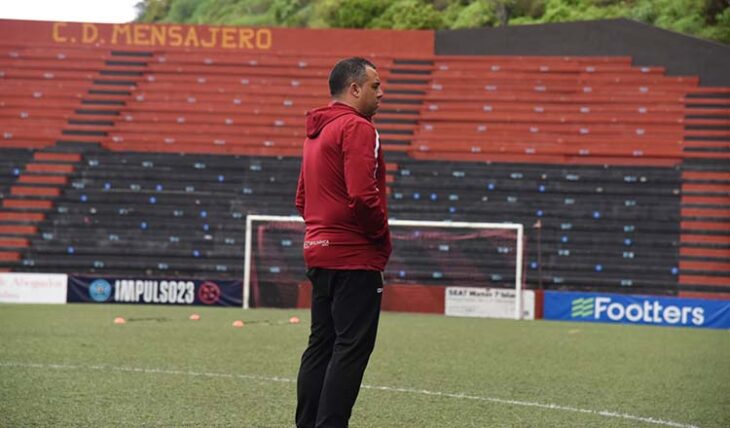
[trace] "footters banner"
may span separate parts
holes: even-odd
[[[242,281],[185,280],[173,279],[153,279],[70,276],[68,280],[67,302],[72,303],[77,302],[100,303],[148,304],[214,306],[231,306],[242,307]]]
[[[730,301],[630,295],[548,291],[544,292],[544,319],[612,323],[708,328],[726,329],[730,328]]]

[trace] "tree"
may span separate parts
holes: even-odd
[[[487,26],[492,26],[498,21],[493,8],[489,1],[485,0],[477,0],[466,6],[459,8],[458,12],[449,25],[450,29],[477,28]]]
[[[136,21],[141,22],[157,22],[162,20],[169,12],[172,0],[143,0],[136,4],[137,14]]]
[[[339,28],[368,28],[373,20],[386,11],[390,2],[386,0],[346,0],[338,3],[339,5],[329,10],[330,15],[326,19],[327,23],[332,27]]]
[[[169,12],[164,20],[165,22],[180,23],[190,22],[195,14],[199,3],[197,0],[176,0],[171,3],[171,6]]]
[[[329,28],[455,29],[461,28],[603,19],[624,17],[675,31],[730,43],[730,0],[343,0],[143,0],[137,4],[138,12],[137,20],[141,22],[165,22]]]
[[[444,27],[441,15],[431,4],[418,0],[401,0],[393,3],[381,14],[371,21],[369,28],[384,28],[400,30],[409,29],[436,29]]]

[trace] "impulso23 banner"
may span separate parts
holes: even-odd
[[[186,279],[161,279],[139,278],[70,276],[68,282],[67,302],[74,303],[136,304],[215,306],[230,306],[241,307],[243,287],[240,280],[229,281]]]

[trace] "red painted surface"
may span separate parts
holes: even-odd
[[[713,272],[725,272],[730,274],[730,262],[726,261],[692,261],[680,260],[679,267],[681,271],[692,270]],[[730,283],[730,279],[728,279],[729,284]]]
[[[680,256],[689,256],[708,257],[725,258],[730,259],[730,248],[710,248],[680,247]]]
[[[0,247],[29,247],[29,241],[24,238],[0,238]]]
[[[15,261],[20,260],[20,253],[14,252],[4,252],[0,251],[0,261]]]
[[[730,277],[709,276],[695,275],[680,275],[679,280],[680,284],[707,285],[717,286],[721,286],[725,287],[730,286]]]
[[[32,196],[56,196],[60,195],[60,189],[53,187],[44,187],[22,186],[11,186],[11,195]]]
[[[383,293],[382,309],[388,311],[428,313],[444,314],[445,286],[403,285],[386,285]]]
[[[35,160],[58,161],[73,162],[77,162],[81,161],[81,155],[74,153],[64,153],[42,152],[37,152],[33,155]]]
[[[4,44],[43,45],[52,48],[92,48],[154,51],[187,50],[200,53],[209,52],[239,54],[259,54],[286,53],[335,57],[340,56],[369,55],[409,57],[434,55],[434,31],[362,30],[338,29],[317,30],[281,28],[177,25],[173,24],[157,25],[137,23],[109,24],[7,20],[0,20],[0,39]]]
[[[386,285],[383,293],[382,310],[388,311],[407,312],[430,313],[444,314],[444,299],[445,287],[441,286],[401,285]],[[299,284],[297,308],[309,308],[311,305],[311,285],[308,281]]]
[[[74,166],[66,164],[55,164],[33,163],[29,163],[26,168],[26,171],[31,172],[38,172],[59,173],[71,174],[74,170]]]
[[[544,290],[540,289],[535,290],[535,319],[542,319],[544,312]]]
[[[0,225],[0,234],[15,235],[29,235],[37,233],[37,227],[33,226],[4,225]]]
[[[33,222],[37,222],[41,221],[45,219],[45,215],[42,213],[16,212],[0,212],[0,221],[14,221]]]
[[[718,293],[696,292],[686,292],[680,291],[678,296],[684,298],[702,299],[725,300],[730,300],[730,293]]]
[[[55,184],[64,186],[68,183],[68,178],[64,176],[44,175],[21,175],[18,179],[17,183],[28,184]]]

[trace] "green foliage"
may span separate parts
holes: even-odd
[[[270,0],[198,0],[199,5],[196,16],[189,22],[194,23],[224,24],[243,25],[275,25],[276,23],[272,13],[272,7],[274,2]]]
[[[622,17],[625,9],[621,4],[607,4],[603,6],[597,5],[597,1],[585,0],[548,0],[544,3],[545,7],[545,12],[538,18],[534,19],[534,23],[546,23],[576,21],[587,20],[606,19]]]
[[[137,21],[142,22],[158,22],[165,18],[168,13],[169,13],[172,0],[143,0],[136,4],[136,8],[138,10]]]
[[[717,24],[714,26],[704,28],[700,31],[699,36],[715,40],[730,44],[730,8],[728,8],[716,15],[716,20]]]
[[[657,5],[660,9],[660,13],[654,23],[656,25],[660,27],[693,34],[700,30],[703,25],[704,21],[702,14],[702,0],[662,0],[657,2]]]
[[[730,7],[727,2],[712,0],[635,0],[635,7],[628,16],[635,19],[666,29],[687,34],[695,35],[729,43],[730,22],[723,20],[723,16],[730,16]]]
[[[530,18],[535,18],[543,15],[545,11],[545,6],[546,0],[513,0],[513,7],[515,16],[522,16]]]
[[[171,3],[170,11],[163,21],[165,22],[178,23],[190,22],[194,15],[199,4],[198,0],[176,0]]]
[[[449,27],[452,29],[471,28],[475,28],[487,26],[493,26],[496,22],[496,18],[492,4],[486,0],[478,0],[460,9],[458,13],[450,23]]]
[[[503,25],[532,24],[617,18],[624,17],[667,29],[723,42],[730,43],[730,2],[725,0],[341,0],[143,0],[137,6],[139,11],[137,20],[141,22],[171,22],[178,23],[276,26],[322,28],[454,29]]]
[[[391,4],[383,13],[371,21],[370,28],[393,29],[399,30],[412,29],[437,29],[443,27],[443,23],[441,15],[433,6],[433,5],[420,0],[400,0]]]
[[[299,0],[273,0],[271,8],[271,12],[275,21],[276,22],[288,27],[302,27],[306,25],[307,20],[310,10],[311,2]]]
[[[331,27],[338,28],[366,28],[370,26],[373,19],[386,11],[390,2],[387,0],[346,0],[338,3],[336,1],[329,10],[330,14],[327,18],[327,22]]]

